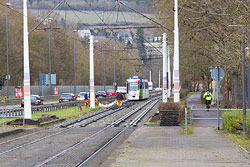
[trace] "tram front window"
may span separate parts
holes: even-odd
[[[129,90],[132,91],[138,90],[138,84],[137,83],[133,84],[131,84],[133,83],[129,84]]]

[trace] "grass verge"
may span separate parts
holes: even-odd
[[[82,107],[82,111],[80,113],[78,110],[78,106],[75,107],[59,110],[47,112],[41,112],[32,114],[32,119],[40,118],[43,114],[55,115],[60,119],[65,119],[67,120],[76,118],[82,115],[83,115],[96,111],[103,107],[99,107],[98,105],[95,109],[86,108]],[[8,118],[7,120],[8,122],[14,120],[18,118]],[[45,122],[42,123],[42,125],[45,125],[46,122],[47,124],[53,122],[54,120],[53,121]],[[0,119],[0,124],[2,124],[2,119]]]
[[[231,140],[235,143],[241,147],[242,147],[248,151],[249,154],[250,152],[250,140],[249,138],[242,135],[232,134],[228,134],[228,136],[230,139]]]
[[[193,128],[190,126],[188,126],[187,129],[187,135],[189,135],[193,134]],[[186,135],[184,134],[186,134],[186,130],[184,125],[180,130],[180,134]]]

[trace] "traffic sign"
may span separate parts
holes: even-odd
[[[225,74],[224,70],[221,68],[217,68],[217,67],[213,69],[212,68],[211,77],[212,79],[216,81],[220,81],[224,78]]]
[[[10,75],[8,74],[6,74],[6,80],[10,80]]]

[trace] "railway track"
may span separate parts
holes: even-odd
[[[92,135],[74,144],[70,147],[49,158],[36,166],[36,167],[60,165],[59,163],[69,163],[73,158],[74,160],[76,155],[80,154],[83,155],[77,158],[82,159],[74,165],[73,162],[70,163],[70,166],[82,166],[86,164],[87,163],[99,153],[106,148],[121,135],[131,128],[136,126],[141,120],[159,100],[159,98],[156,99],[152,100],[151,100],[139,106],[135,109],[131,111],[131,112],[120,119],[105,127],[99,131]],[[148,107],[141,112],[136,118],[125,126],[117,128],[121,122],[123,122],[129,118],[131,116],[149,104],[150,103],[151,103]],[[90,148],[92,144],[87,143],[88,140],[98,141],[101,138],[106,138],[101,142],[93,142],[91,143],[95,143],[96,147],[87,151],[81,152],[81,148]],[[109,134],[104,137],[102,136],[105,134]],[[74,158],[72,156],[73,154]]]
[[[78,118],[73,121],[69,121],[62,124],[57,125],[56,128],[42,130],[28,134],[4,141],[0,142],[0,146],[1,150],[0,154],[2,158],[0,158],[0,163],[6,154],[7,158],[11,154],[17,154],[15,153],[20,152],[28,147],[38,147],[38,145],[53,143],[57,140],[63,140],[65,136],[69,136],[72,135],[72,137],[68,137],[66,144],[61,148],[56,147],[56,149],[52,151],[49,157],[45,156],[44,161],[38,160],[33,160],[32,165],[27,164],[24,166],[46,166],[56,161],[65,162],[65,155],[76,150],[83,148],[88,148],[88,144],[93,148],[98,146],[98,149],[93,150],[97,150],[104,146],[106,142],[113,143],[111,142],[120,136],[128,131],[131,127],[136,126],[139,121],[132,124],[128,124],[131,122],[127,119],[137,114],[136,110],[140,110],[148,105],[153,99],[137,103],[132,102],[125,102],[123,107],[117,108],[110,107],[94,113]],[[97,123],[114,115],[119,116],[119,119],[115,119],[105,127],[101,128],[99,127],[93,128],[81,129],[84,127],[88,127],[92,124],[100,125]],[[76,162],[71,162],[74,164],[78,164],[80,165],[83,161],[84,157],[90,157],[94,156],[87,151],[78,158],[82,161]],[[131,110],[134,106],[134,104],[138,106],[130,112],[121,112],[124,110]],[[98,138],[102,138],[105,139],[99,142]],[[140,120],[139,116],[134,116],[139,120]],[[129,121],[125,124],[125,119]],[[124,124],[121,128],[118,126]],[[41,163],[33,164],[35,162],[39,162]],[[12,166],[11,163],[7,166]],[[113,136],[117,136],[115,139]],[[73,152],[71,155],[75,155]],[[46,150],[50,148],[44,149]]]

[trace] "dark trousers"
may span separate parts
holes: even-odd
[[[211,100],[206,100],[206,107],[209,108],[210,108]]]

